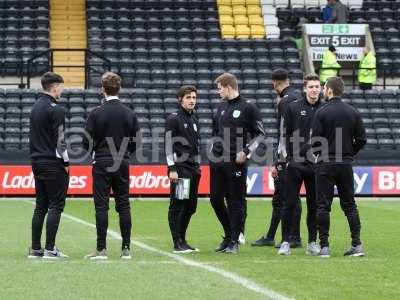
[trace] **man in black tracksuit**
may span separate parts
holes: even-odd
[[[198,188],[201,174],[199,163],[199,123],[194,114],[194,110],[197,97],[197,89],[193,86],[182,86],[178,92],[178,99],[180,104],[179,111],[170,115],[167,119],[166,124],[166,134],[165,138],[166,152],[166,156],[168,168],[168,175],[171,181],[170,196],[170,204],[168,214],[168,220],[174,246],[174,253],[187,253],[199,250],[189,245],[186,240],[186,233],[191,217],[195,213],[197,206],[197,202]],[[189,197],[186,199],[181,199],[176,195],[176,191],[178,178],[190,179]]]
[[[36,200],[36,205],[32,219],[32,245],[29,251],[28,258],[35,258],[55,259],[68,257],[55,247],[55,241],[60,221],[61,214],[65,205],[65,201],[69,180],[69,159],[67,151],[67,146],[64,139],[65,121],[65,112],[63,108],[58,105],[64,82],[61,76],[51,72],[47,72],[42,76],[41,81],[43,92],[38,99],[31,110],[30,123],[30,154],[35,182]],[[44,220],[47,213],[46,230],[46,243],[44,251],[41,247],[41,237]]]
[[[119,222],[122,239],[122,259],[131,259],[130,250],[131,224],[131,216],[129,198],[129,154],[135,153],[139,129],[138,122],[135,115],[130,109],[120,102],[118,95],[121,84],[121,79],[118,75],[111,72],[106,72],[102,77],[101,81],[102,85],[102,92],[105,97],[104,103],[91,112],[87,119],[86,130],[90,138],[84,138],[84,148],[92,152],[93,162],[92,174],[93,178],[93,183],[94,201],[96,213],[97,247],[93,253],[85,257],[92,260],[98,260],[107,259],[106,234],[107,236],[108,220],[109,199],[111,187],[113,192],[115,200],[115,208],[119,215]]]
[[[312,133],[312,137],[313,145],[312,152],[317,155],[316,174],[317,206],[317,220],[321,246],[320,257],[329,257],[330,253],[328,239],[329,235],[330,219],[329,215],[334,194],[334,184],[337,188],[341,207],[347,218],[351,233],[351,246],[349,250],[345,252],[344,256],[363,256],[364,254],[360,238],[360,231],[361,227],[359,214],[354,197],[354,185],[352,164],[353,158],[366,143],[366,135],[361,116],[359,112],[351,106],[343,102],[340,98],[344,90],[344,83],[339,77],[332,77],[327,80],[324,89],[324,96],[328,103],[316,112]],[[326,142],[322,144],[320,139],[322,139]]]
[[[315,112],[322,104],[320,97],[321,87],[318,75],[308,75],[304,77],[304,97],[289,104],[284,117],[285,138],[287,154],[287,164],[285,177],[286,189],[286,195],[282,210],[282,243],[278,253],[282,255],[290,255],[290,236],[294,211],[297,205],[302,183],[304,182],[306,190],[307,216],[308,237],[307,254],[318,255],[320,250],[316,242],[317,236],[316,213],[315,184],[315,178],[313,162],[307,161],[303,149],[308,144],[310,137],[310,132]]]
[[[286,165],[286,153],[283,135],[283,124],[284,126],[283,118],[289,104],[301,98],[301,93],[290,86],[288,72],[283,69],[277,69],[273,71],[272,76],[273,85],[275,90],[278,94],[277,103],[277,108],[278,112],[277,117],[277,125],[279,140],[279,145],[276,154],[274,166],[272,169],[272,176],[274,179],[274,193],[272,199],[272,213],[269,228],[266,235],[264,235],[258,240],[252,243],[252,246],[275,246],[275,235],[282,216],[282,204],[284,200],[286,187],[284,181]],[[290,241],[292,247],[300,247],[301,245],[300,231],[301,209],[300,199],[294,210]]]
[[[218,107],[214,120],[213,128],[215,133],[213,133],[214,139],[210,156],[210,174],[211,180],[210,193],[210,201],[217,216],[224,229],[225,235],[224,239],[216,250],[218,252],[233,253],[237,253],[239,248],[238,244],[238,240],[244,221],[244,212],[246,192],[247,168],[247,159],[265,137],[265,133],[258,108],[239,95],[237,80],[235,76],[228,73],[224,73],[215,80],[218,86],[220,96],[225,102]],[[227,207],[224,201],[225,195],[226,196]],[[251,141],[247,140],[249,135],[252,139]]]

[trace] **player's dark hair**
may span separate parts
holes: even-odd
[[[272,75],[272,80],[277,81],[281,81],[289,79],[288,72],[288,71],[282,68],[278,68],[278,69],[273,70]]]
[[[193,92],[195,92],[197,96],[197,88],[195,86],[191,85],[185,85],[181,87],[180,87],[177,93],[178,100],[181,101],[184,96]]]
[[[338,97],[342,96],[342,95],[344,91],[344,83],[342,79],[338,77],[331,77],[327,80],[326,85],[326,87],[332,89],[333,93],[333,95]]]
[[[112,72],[107,72],[102,75],[101,82],[101,84],[103,88],[105,93],[109,96],[116,96],[118,93],[121,87],[121,77],[118,75]]]
[[[303,83],[305,87],[306,86],[309,80],[310,81],[320,81],[320,79],[318,75],[314,74],[310,74],[306,75],[303,79]]]
[[[63,78],[58,74],[51,72],[47,72],[41,76],[41,84],[44,91],[49,91],[53,86],[64,82]]]

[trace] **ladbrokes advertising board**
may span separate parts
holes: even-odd
[[[400,194],[400,167],[354,167],[354,186],[356,195],[396,195]],[[143,165],[143,166],[130,166],[130,193],[133,195],[152,195],[157,196],[169,194],[169,181],[167,175],[167,170],[165,166],[157,166]],[[0,166],[0,195],[6,196],[19,195],[35,195],[34,177],[30,166],[5,166]],[[266,167],[249,167],[247,179],[247,191],[249,195],[262,195],[269,196],[273,194],[274,186],[270,168]],[[70,169],[70,178],[68,194],[78,196],[88,196],[92,195],[92,185],[91,166],[72,166]],[[209,170],[208,166],[202,166],[202,175],[199,187],[199,193],[203,195],[209,195]],[[302,187],[302,193],[304,193],[304,187]]]

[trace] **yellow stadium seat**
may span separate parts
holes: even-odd
[[[235,15],[234,18],[234,24],[237,25],[247,25],[249,24],[249,20],[247,16],[243,15]]]
[[[233,6],[232,12],[234,16],[237,15],[246,15],[247,13],[246,7],[242,5],[236,5],[238,6]]]
[[[261,0],[246,0],[246,4],[247,6],[250,5],[255,5],[260,6],[261,4]]]
[[[256,5],[248,5],[247,8],[247,14],[250,15],[261,15],[262,12],[260,6]]]
[[[224,5],[220,5],[219,7],[218,5],[218,9],[219,15],[232,15],[232,7],[230,6]]]
[[[234,27],[231,25],[222,25],[221,28],[222,37],[225,38],[234,38],[235,36],[235,27]]]
[[[237,25],[236,28],[236,37],[239,38],[249,38],[250,34],[250,28],[246,25]]]
[[[246,5],[246,1],[244,0],[232,0],[232,4],[233,6],[237,5],[241,5],[245,6]]]
[[[222,25],[232,25],[234,24],[234,20],[232,16],[230,15],[221,15],[219,18],[221,26]]]
[[[251,25],[250,28],[251,37],[254,38],[261,38],[265,37],[265,30],[264,26],[260,25]]]
[[[218,6],[221,5],[225,5],[230,6],[232,5],[231,1],[232,2],[231,0],[217,0],[217,4]]]
[[[250,15],[249,18],[249,25],[264,25],[264,21],[263,17],[262,17],[258,15]]]

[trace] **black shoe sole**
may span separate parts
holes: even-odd
[[[215,249],[215,252],[220,253],[225,252],[226,248],[222,248],[224,249]]]
[[[224,253],[227,254],[238,254],[239,252],[238,248],[237,250],[235,250],[225,249]]]
[[[275,247],[275,243],[271,244],[273,243],[252,243],[251,246],[256,247]]]

